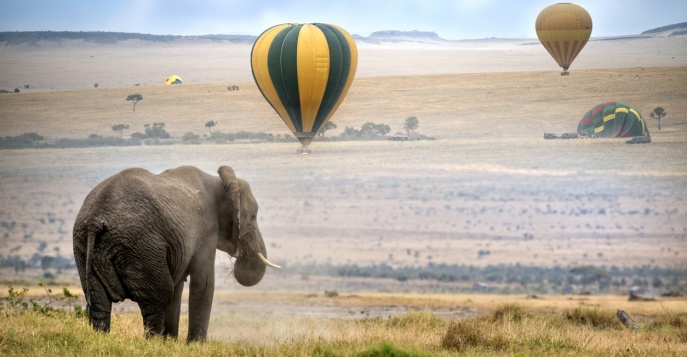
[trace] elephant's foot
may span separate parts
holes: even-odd
[[[165,327],[163,331],[163,335],[165,339],[170,339],[176,341],[178,337],[178,328],[173,330],[168,328],[169,327]]]
[[[187,339],[187,343],[198,342],[205,342],[206,340],[206,334],[207,333],[198,331],[192,334],[190,330]]]
[[[146,332],[146,337],[159,336],[163,336],[164,326],[164,315],[165,317],[164,309],[156,306],[142,306],[140,303],[139,306],[140,306],[144,324],[144,328]]]
[[[106,332],[106,333],[110,331],[111,314],[108,312],[95,312],[91,310],[89,313],[89,321],[92,327],[97,331]]]

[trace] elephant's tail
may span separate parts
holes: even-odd
[[[92,265],[92,260],[95,241],[96,237],[98,233],[98,230],[92,228],[87,230],[87,246],[86,253],[85,276],[85,290],[84,292],[87,304],[87,312],[90,313],[90,308],[91,300],[90,295],[91,293],[90,280]]]

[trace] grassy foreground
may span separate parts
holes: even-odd
[[[73,313],[60,311],[49,314],[27,310],[7,309],[0,310],[0,356],[70,356],[89,355],[112,356],[171,356],[192,355],[215,356],[395,356],[503,355],[608,356],[687,356],[687,313],[683,312],[642,317],[641,330],[628,330],[616,319],[614,311],[588,307],[579,307],[557,312],[542,312],[528,309],[513,303],[506,303],[478,317],[451,321],[442,319],[427,311],[412,312],[387,318],[347,319],[288,318],[287,321],[236,315],[223,327],[227,329],[250,329],[257,337],[251,341],[226,341],[212,340],[203,344],[144,338],[140,314],[113,315],[112,330],[109,334],[96,333],[89,327],[86,319],[76,317]],[[280,334],[268,326],[278,324],[296,333]]]

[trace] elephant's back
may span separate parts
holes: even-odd
[[[77,230],[86,232],[90,229],[105,227],[112,233],[120,232],[130,234],[147,233],[169,230],[171,226],[178,226],[190,223],[194,218],[193,212],[200,206],[193,190],[177,179],[163,175],[155,175],[144,169],[131,167],[103,181],[94,188],[86,198],[76,219],[74,229],[76,237]]]
[[[153,180],[155,176],[146,170],[139,168],[130,168],[106,179],[97,185],[86,197],[79,213],[77,217],[82,217],[84,218],[96,215],[116,212],[117,209],[131,204],[133,196],[139,196],[145,191],[145,187],[151,185],[145,182]]]

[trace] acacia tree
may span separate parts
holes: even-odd
[[[337,128],[336,124],[330,121],[328,121],[322,126],[320,128],[317,133],[317,136],[322,137],[324,137],[326,131]]]
[[[113,131],[121,133],[120,134],[120,139],[122,138],[123,132],[124,130],[128,130],[129,129],[129,125],[125,124],[116,124],[111,127]]]
[[[409,136],[411,136],[411,133],[419,127],[419,121],[416,116],[411,116],[406,118],[404,124],[404,128]]]
[[[126,97],[126,101],[132,101],[133,103],[133,111],[135,111],[136,104],[141,100],[143,99],[143,96],[139,94],[132,94]]]
[[[212,135],[212,133],[211,128],[217,125],[217,123],[218,122],[210,120],[212,121],[208,121],[205,123],[205,127],[207,127],[209,131],[211,137]]]
[[[367,134],[371,136],[375,136],[379,135],[383,136],[390,132],[390,128],[388,125],[384,124],[376,124],[372,122],[367,122],[361,126],[361,131],[363,135]]]
[[[665,112],[664,108],[660,107],[658,107],[654,109],[650,114],[651,117],[658,120],[658,130],[661,130],[661,118],[667,115],[667,112]]]
[[[157,143],[159,138],[164,139],[171,137],[164,128],[166,123],[159,122],[161,123],[144,124],[145,132],[145,137],[152,138]]]

